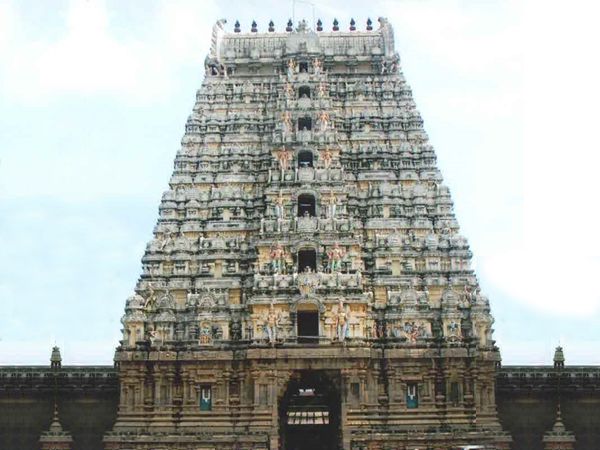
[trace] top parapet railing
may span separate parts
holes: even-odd
[[[218,20],[213,27],[210,52],[205,65],[217,67],[224,62],[230,62],[236,58],[248,58],[253,59],[275,57],[280,54],[291,54],[304,48],[308,53],[327,52],[332,55],[379,55],[388,59],[398,59],[394,46],[393,30],[389,21],[383,17],[378,18],[379,27],[375,30],[372,22],[369,18],[366,23],[366,31],[358,31],[354,19],[350,21],[349,31],[341,31],[337,19],[333,21],[332,31],[324,31],[323,25],[320,19],[316,22],[316,32],[309,28],[307,22],[302,19],[294,29],[291,18],[288,22],[284,32],[276,32],[274,23],[270,20],[266,32],[260,32],[255,20],[251,23],[250,32],[242,32],[239,21],[235,22],[233,32],[229,32],[225,27],[227,20],[223,19]]]
[[[301,20],[296,28],[294,30],[294,25],[292,19],[289,19],[285,27],[285,32],[290,33],[294,31],[301,31],[308,30],[308,26],[305,20]],[[258,23],[254,19],[251,23],[249,33],[259,33]],[[323,32],[325,31],[322,20],[318,19],[316,22],[315,32]],[[331,31],[336,32],[340,31],[340,24],[338,20],[334,18],[332,24]],[[266,31],[268,33],[275,33],[276,31],[274,22],[270,19]],[[357,29],[356,21],[352,18],[349,23],[348,31],[361,31]],[[237,19],[234,24],[233,33],[242,33],[242,28],[240,23]],[[373,22],[369,17],[366,22],[366,26],[364,31],[373,31]]]

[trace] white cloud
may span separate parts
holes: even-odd
[[[190,1],[162,4],[146,28],[138,27],[146,33],[129,40],[118,38],[111,26],[109,13],[104,0],[89,1],[70,0],[64,19],[58,26],[62,32],[58,38],[40,40],[19,32],[19,23],[25,23],[27,19],[8,4],[0,9],[0,65],[3,73],[4,94],[21,100],[38,101],[42,98],[58,96],[71,93],[87,95],[111,93],[138,100],[149,99],[167,93],[171,83],[175,82],[175,74],[182,62],[197,61],[202,59],[206,47],[205,30],[210,29],[216,9],[213,1],[194,2]],[[1,27],[7,23],[12,26]],[[110,11],[114,15],[119,11]]]

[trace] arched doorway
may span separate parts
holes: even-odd
[[[341,443],[341,378],[339,372],[323,370],[301,370],[293,373],[285,391],[279,402],[280,450],[338,450],[342,448]]]
[[[298,92],[298,98],[310,98],[311,96],[310,86],[300,86]]]

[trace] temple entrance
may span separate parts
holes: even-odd
[[[317,371],[303,370],[293,373],[286,390],[279,403],[280,443],[280,450],[341,450],[341,401],[340,376],[337,371],[315,370]]]

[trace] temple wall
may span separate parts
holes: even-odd
[[[0,450],[30,450],[39,449],[39,439],[42,432],[48,429],[53,415],[55,395],[57,400],[60,421],[64,429],[72,435],[74,443],[73,450],[99,450],[103,448],[102,437],[113,425],[116,417],[118,401],[118,383],[116,374],[111,367],[105,368],[91,367],[65,368],[55,371],[48,368],[24,367],[0,367]]]
[[[496,397],[499,417],[503,428],[513,436],[512,450],[543,450],[542,437],[545,432],[551,429],[555,419],[558,395],[555,372],[551,367],[504,367],[499,373]],[[61,424],[73,437],[75,450],[101,450],[103,434],[111,429],[116,418],[118,399],[118,387],[116,373],[112,368],[83,367],[72,369],[65,367],[58,372],[58,405]],[[0,450],[33,450],[39,448],[38,440],[41,433],[48,429],[52,416],[54,400],[54,372],[47,368],[21,367],[17,369],[9,367],[0,367]],[[576,439],[575,450],[597,450],[600,439],[600,367],[577,368],[568,366],[561,376],[561,410],[566,429],[575,433]]]
[[[497,379],[496,395],[498,414],[503,428],[513,436],[513,450],[543,450],[542,436],[551,429],[555,421],[560,390],[560,401],[562,418],[567,430],[575,433],[575,450],[595,450],[599,448],[600,436],[600,367],[566,367],[559,372],[551,367],[507,367],[502,368]]]

